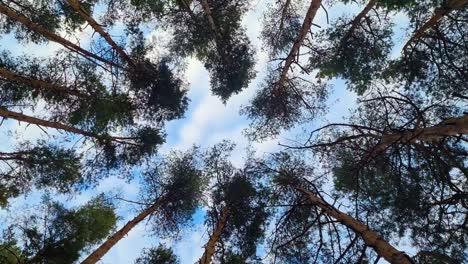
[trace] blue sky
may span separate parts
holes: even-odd
[[[189,97],[191,101],[188,111],[184,119],[172,121],[165,127],[168,135],[167,142],[161,149],[162,154],[173,149],[187,149],[195,143],[203,147],[208,147],[225,139],[229,139],[237,143],[237,147],[234,152],[232,158],[233,163],[240,165],[243,161],[243,156],[249,143],[241,132],[250,125],[245,118],[239,114],[239,108],[243,105],[247,104],[264,77],[267,63],[267,56],[261,49],[261,43],[258,37],[261,26],[262,13],[268,3],[266,0],[254,0],[252,4],[252,9],[246,14],[243,23],[256,50],[257,72],[257,77],[245,91],[232,97],[224,106],[218,98],[211,95],[209,87],[209,76],[202,63],[193,58],[189,58],[185,78],[189,84]],[[132,263],[140,253],[143,248],[157,245],[162,240],[149,234],[144,222],[136,227],[105,256],[101,263],[115,264],[122,263]],[[208,239],[208,234],[204,231],[203,222],[203,210],[198,210],[194,217],[193,228],[184,232],[178,241],[163,241],[173,246],[175,251],[179,256],[182,264],[193,263],[203,254],[203,246]],[[352,93],[346,90],[344,82],[340,80],[333,80],[333,92],[329,101],[330,112],[324,117],[309,125],[308,130],[312,130],[327,121],[340,121],[355,104],[356,96]],[[104,192],[108,193],[119,190],[126,199],[137,199],[138,193],[138,180],[127,182],[116,177],[110,177],[103,180],[94,190],[85,192],[75,197],[71,200],[64,196],[57,196],[71,206],[84,203],[96,193]],[[16,137],[33,140],[48,137],[39,128],[9,121],[0,129],[0,149],[5,152],[17,141]],[[17,54],[27,53],[39,56],[51,55],[59,45],[48,43],[47,45],[19,44],[10,36],[3,36],[0,42],[1,47]],[[287,142],[301,135],[302,129],[292,129],[275,138],[258,143],[252,143],[253,148],[261,155],[279,150],[278,142]],[[34,192],[27,196],[18,198],[12,201],[12,208],[21,208],[37,201],[42,193]],[[121,203],[118,212],[122,218],[119,223],[119,227],[134,216],[136,211],[132,206]],[[343,13],[356,14],[360,9],[353,5],[346,7],[339,5],[327,10],[332,17]],[[325,11],[320,10],[314,23],[321,25],[326,25]],[[89,28],[80,34],[80,39],[87,40],[92,33]],[[148,38],[157,37],[160,32],[148,30]],[[397,25],[402,25],[406,22],[404,17],[397,15]],[[404,38],[403,31],[400,31],[399,37]],[[9,212],[3,212],[1,216],[6,217]],[[113,33],[120,32],[117,26]],[[401,43],[401,39],[395,39],[396,43]],[[48,131],[52,136],[56,131]]]

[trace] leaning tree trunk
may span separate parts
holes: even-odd
[[[370,230],[367,226],[351,216],[340,211],[336,208],[326,202],[313,193],[301,187],[292,186],[298,191],[306,195],[311,203],[323,210],[326,214],[352,230],[364,240],[366,245],[372,247],[377,253],[380,256],[391,263],[400,264],[413,264],[413,262],[403,251],[399,251],[390,244],[374,231]]]
[[[435,126],[417,129],[400,133],[389,134],[382,136],[380,144],[377,145],[375,149],[379,151],[385,149],[392,144],[402,144],[415,142],[419,141],[428,142],[441,140],[443,138],[449,136],[464,135],[468,135],[468,115],[464,115],[464,116],[446,119],[441,123]]]
[[[5,4],[0,4],[0,12],[8,17],[13,20],[17,21],[30,30],[34,31],[42,35],[49,40],[57,43],[72,51],[77,53],[83,56],[88,58],[92,58],[112,66],[116,67],[121,68],[121,66],[115,63],[105,59],[93,53],[86,50],[54,33],[49,31],[41,26],[35,23],[30,20],[25,16],[14,11]]]
[[[83,135],[83,136],[95,138],[99,140],[109,140],[114,141],[118,143],[134,145],[137,144],[126,140],[130,140],[132,138],[123,138],[119,137],[105,136],[97,134],[77,128],[70,126],[57,122],[49,121],[25,115],[21,113],[15,112],[0,108],[0,117],[7,119],[9,118],[14,119],[20,122],[24,122],[42,127],[46,127],[55,129],[59,130],[63,130],[71,133]]]
[[[228,220],[230,213],[230,211],[228,207],[226,207],[222,210],[220,218],[217,223],[215,228],[208,242],[207,242],[203,256],[199,259],[199,264],[210,264],[212,260],[212,256],[214,255],[215,251],[216,245],[223,230]]]
[[[51,92],[62,94],[67,94],[78,97],[83,98],[89,98],[90,96],[81,92],[77,90],[70,89],[59,85],[49,83],[49,82],[42,80],[29,78],[4,68],[0,68],[0,76],[9,81],[14,82],[21,83],[25,85],[30,86],[36,89]]]
[[[425,33],[429,29],[435,26],[442,18],[446,16],[451,12],[455,10],[461,9],[468,4],[468,0],[449,0],[445,6],[436,9],[434,15],[418,29],[417,29],[413,35],[406,43],[403,48],[403,52],[405,52],[410,44],[420,39]]]
[[[321,5],[322,1],[320,0],[312,0],[306,15],[301,29],[299,35],[294,44],[290,52],[285,61],[285,65],[283,67],[278,84],[278,88],[282,89],[286,81],[287,75],[292,64],[298,55],[299,54],[299,50],[302,45],[304,40],[310,29],[312,25],[313,20],[317,12]]]
[[[66,0],[71,7],[84,19],[85,19],[92,28],[101,35],[114,50],[118,53],[122,60],[126,62],[129,66],[133,67],[134,65],[133,61],[130,58],[118,44],[112,39],[108,33],[104,31],[104,30],[91,15],[87,14],[85,10],[82,9],[80,4],[78,0]]]
[[[141,222],[147,217],[157,211],[167,200],[167,196],[164,196],[151,206],[146,209],[140,213],[126,224],[119,230],[111,236],[102,244],[95,250],[84,260],[80,264],[93,264],[100,260],[106,253],[126,235],[137,225]]]
[[[368,2],[368,3],[362,11],[355,17],[351,23],[351,26],[345,35],[341,40],[340,46],[343,47],[346,42],[352,35],[356,29],[360,24],[362,19],[367,16],[368,13],[376,6],[377,0],[372,0]]]

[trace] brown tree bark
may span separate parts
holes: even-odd
[[[199,264],[210,264],[212,260],[212,258],[215,252],[216,245],[223,230],[228,220],[230,213],[229,207],[225,207],[222,211],[219,219],[213,232],[210,237],[209,241],[207,242],[203,256],[199,259]]]
[[[106,139],[114,141],[118,143],[134,145],[135,143],[128,141],[125,141],[131,138],[126,138],[106,136],[99,135],[94,133],[63,124],[61,123],[49,121],[25,115],[21,113],[15,112],[0,108],[0,116],[6,119],[10,118],[21,122],[25,122],[31,124],[44,127],[52,128],[65,131],[76,134],[80,134],[87,137],[90,137],[102,140],[106,140]]]
[[[310,29],[314,18],[317,12],[321,5],[322,1],[320,0],[312,0],[306,15],[301,29],[299,35],[294,44],[289,54],[286,59],[281,73],[280,78],[277,84],[279,89],[283,88],[290,68],[292,64],[298,55],[299,54],[299,50],[302,45],[304,40]]]
[[[307,196],[312,205],[316,206],[323,210],[326,214],[352,230],[364,240],[366,245],[372,247],[376,251],[378,255],[382,257],[390,263],[399,264],[411,264],[415,263],[403,252],[399,251],[390,244],[374,231],[370,230],[367,226],[351,216],[340,211],[336,208],[326,202],[313,193],[301,187],[292,186],[298,191]]]
[[[114,50],[118,53],[122,60],[129,64],[132,68],[134,65],[133,61],[130,58],[118,44],[112,39],[108,33],[104,31],[104,30],[91,15],[87,14],[86,11],[82,9],[80,4],[78,0],[66,0],[71,7],[84,19],[86,20],[91,27],[103,37]]]
[[[351,26],[345,35],[341,40],[341,41],[340,45],[343,46],[345,42],[349,39],[356,29],[359,26],[362,19],[367,16],[368,13],[376,6],[377,0],[372,0],[368,2],[368,3],[362,11],[355,17],[351,23]]]
[[[414,33],[411,38],[407,41],[403,48],[403,52],[407,52],[406,51],[409,45],[418,40],[424,35],[427,30],[433,27],[444,17],[448,15],[452,11],[464,8],[468,4],[468,0],[448,0],[445,6],[436,9],[434,15],[418,29]]]
[[[72,51],[76,52],[82,56],[95,59],[99,61],[115,67],[121,68],[121,66],[105,59],[92,53],[69,41],[54,33],[49,31],[37,24],[33,22],[23,15],[16,12],[6,5],[0,2],[0,13],[1,13],[9,17],[9,18],[18,22],[25,26],[27,28],[40,34],[41,34],[49,40],[57,43]]]
[[[79,91],[71,89],[58,85],[52,84],[46,81],[42,80],[34,79],[20,75],[14,72],[4,68],[0,68],[0,76],[12,82],[16,82],[33,87],[34,88],[42,90],[54,92],[62,94],[67,94],[82,98],[88,98],[91,96],[84,94]]]
[[[415,142],[420,141],[427,142],[436,141],[448,136],[464,135],[468,135],[468,115],[464,115],[464,116],[446,119],[441,123],[435,126],[423,128],[416,129],[412,131],[408,131],[400,133],[387,134],[381,137],[381,143],[375,148],[378,150],[382,150],[386,148],[392,144],[402,144]]]
[[[167,201],[167,196],[163,196],[155,203],[151,206],[144,210],[131,220],[128,222],[119,230],[111,236],[102,244],[95,250],[84,260],[80,264],[93,264],[100,260],[106,253],[126,235],[137,225],[141,222],[147,217],[157,211],[161,206],[163,204]]]

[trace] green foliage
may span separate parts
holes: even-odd
[[[276,57],[282,54],[287,54],[296,40],[302,25],[303,20],[300,14],[300,10],[303,4],[303,1],[291,0],[282,0],[280,1],[275,1],[274,6],[265,12],[263,20],[263,28],[261,34],[264,46],[269,52],[271,57]]]
[[[273,71],[267,77],[263,86],[257,93],[250,103],[241,110],[241,113],[247,116],[251,121],[251,127],[247,131],[248,136],[255,140],[260,140],[277,135],[281,132],[291,128],[298,124],[311,120],[324,112],[326,105],[325,105],[328,94],[327,86],[320,83],[316,84],[309,83],[305,83],[297,79],[288,79],[280,87],[278,77],[280,71]]]
[[[143,174],[142,195],[144,201],[148,204],[153,204],[159,199],[166,199],[158,209],[158,213],[152,216],[151,221],[153,230],[160,235],[173,235],[182,227],[188,224],[192,217],[196,209],[200,206],[203,193],[206,188],[208,179],[203,175],[200,169],[200,154],[198,149],[194,147],[188,151],[184,152],[172,152],[157,162]]]
[[[113,205],[109,203],[103,195],[93,199],[83,206],[76,209],[68,209],[56,202],[46,199],[43,203],[44,212],[37,211],[23,222],[12,226],[12,228],[18,228],[18,233],[25,242],[24,246],[11,246],[11,248],[20,251],[19,256],[23,256],[28,259],[28,262],[42,262],[54,264],[59,264],[72,263],[79,258],[81,252],[97,244],[109,234],[115,226],[117,218],[115,214]]]
[[[392,44],[392,26],[386,14],[378,14],[370,15],[362,19],[354,29],[351,29],[353,20],[345,18],[340,18],[328,29],[323,32],[317,37],[316,44],[324,48],[315,50],[310,60],[310,65],[311,69],[319,69],[319,77],[341,77],[348,81],[351,89],[355,91],[360,95],[364,93],[368,88],[372,80],[377,78],[386,65]]]
[[[82,177],[80,159],[80,155],[76,154],[74,150],[66,149],[40,141],[37,145],[33,146],[27,143],[20,146],[18,152],[6,153],[1,153],[0,160],[9,164],[9,167],[3,168],[0,172],[2,179],[0,190],[1,205],[6,207],[8,198],[15,197],[29,190],[32,186],[42,189],[54,189],[60,192],[66,193],[75,189],[79,189],[82,184],[86,184],[86,179]]]
[[[165,120],[171,120],[183,117],[184,112],[187,108],[188,102],[186,95],[187,91],[183,86],[183,82],[172,73],[168,60],[163,59],[156,65],[147,60],[140,62],[130,76],[131,88],[135,93],[138,101],[139,111],[142,117],[149,120],[155,120],[157,123]]]
[[[57,1],[39,0],[35,1],[19,0],[14,1],[9,1],[7,4],[1,3],[10,9],[24,16],[33,23],[40,26],[46,30],[55,33],[59,32],[63,29],[69,31],[73,31],[80,28],[85,22],[83,18],[77,14],[75,10],[71,8],[68,4],[63,1]],[[47,42],[46,38],[37,32],[30,30],[24,26],[19,24],[13,19],[7,17],[3,17],[0,21],[0,29],[1,33],[14,33],[15,37],[18,41],[40,43]],[[80,1],[81,6],[85,12],[91,13],[91,10],[97,1],[93,0],[87,0],[83,1]]]
[[[211,195],[212,202],[207,213],[205,221],[207,225],[213,227],[219,221],[220,213],[227,207],[229,211],[227,221],[221,233],[218,244],[229,245],[230,252],[238,256],[231,261],[248,260],[254,260],[258,243],[263,239],[264,232],[268,215],[266,207],[265,209],[267,188],[260,181],[255,173],[249,173],[247,168],[240,170],[234,168],[228,159],[234,146],[228,140],[216,145],[205,153],[205,173],[216,179]],[[223,252],[217,257],[221,258],[227,252]]]
[[[239,33],[239,36],[235,36],[235,39],[217,40],[220,46],[218,51],[208,53],[205,62],[205,66],[211,74],[211,87],[213,94],[218,95],[225,103],[229,98],[229,97],[242,91],[242,89],[246,88],[251,80],[255,77],[254,66],[255,66],[254,57],[250,43],[247,37]]]
[[[402,81],[407,90],[413,91],[422,90],[437,98],[442,98],[456,94],[466,94],[467,90],[465,84],[468,79],[465,73],[468,68],[468,63],[464,58],[468,53],[468,49],[465,44],[468,27],[465,23],[460,23],[460,21],[468,19],[468,16],[464,10],[460,10],[451,12],[450,18],[445,18],[441,20],[436,29],[428,29],[423,38],[415,41],[408,47],[403,56],[393,61],[390,68],[388,69],[387,78],[391,80]],[[416,16],[413,19],[412,24],[416,27],[422,22],[420,17]],[[419,14],[425,19],[429,19],[421,14],[423,10],[418,10],[414,14]],[[426,10],[423,6],[420,9]]]
[[[218,96],[225,102],[232,95],[238,93],[247,87],[251,79],[255,78],[254,65],[254,56],[250,42],[245,34],[245,29],[241,27],[240,23],[243,15],[247,9],[248,1],[217,0],[213,1],[209,1],[209,4],[216,29],[215,33],[208,21],[207,15],[202,9],[189,11],[187,5],[182,4],[177,7],[174,14],[164,19],[169,27],[174,30],[174,37],[170,45],[173,52],[176,56],[185,57],[194,55],[202,61],[207,69],[210,73],[211,81],[211,88],[214,94]]]
[[[164,245],[160,244],[159,245],[156,249],[156,247],[147,249],[144,249],[141,256],[135,261],[135,264],[179,264],[180,262],[177,257],[170,248],[166,248]]]

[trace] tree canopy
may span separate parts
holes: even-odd
[[[201,264],[314,263],[413,263],[460,264],[468,262],[468,37],[468,0],[264,0],[0,0],[0,223],[0,263],[24,264],[43,263],[59,264],[127,261],[122,259],[108,260],[117,249],[134,255],[130,262],[142,264],[176,264],[196,261]],[[189,236],[190,248],[179,244]],[[136,235],[140,242],[126,246]]]

